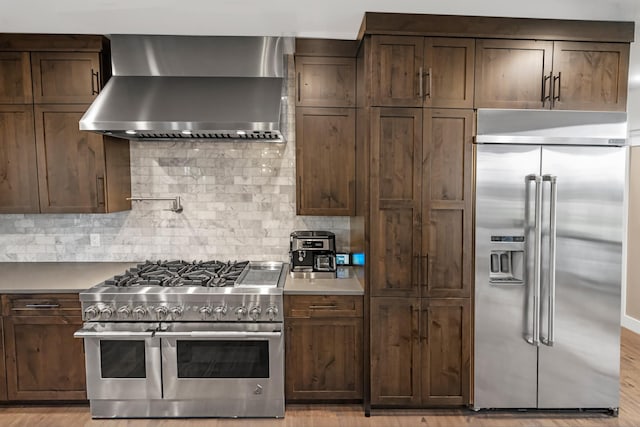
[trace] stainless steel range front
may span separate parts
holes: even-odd
[[[84,339],[87,375],[87,391],[93,418],[142,417],[284,417],[284,345],[282,308],[284,283],[288,268],[287,264],[264,262],[151,262],[147,261],[80,294],[85,324],[74,336]]]

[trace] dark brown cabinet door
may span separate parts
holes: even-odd
[[[78,122],[86,109],[87,105],[44,105],[35,107],[35,124],[38,155],[38,166],[41,213],[88,213],[105,212],[105,166],[103,140],[102,136],[89,132],[83,132],[78,129]]]
[[[432,38],[397,36],[372,36],[372,55],[371,106],[408,107],[472,108],[474,91],[474,67],[475,39],[453,38]]]
[[[553,109],[575,110],[626,111],[628,73],[629,45],[625,43],[555,42],[553,58],[554,88]]]
[[[474,115],[472,110],[439,109],[424,109],[424,115],[422,209],[422,236],[421,282],[425,285],[421,296],[438,297],[469,297],[472,278],[472,229],[473,144]]]
[[[81,316],[4,316],[8,396],[10,400],[86,400],[85,371],[84,353],[82,340],[75,339],[72,334],[82,326]]]
[[[471,342],[470,299],[422,299],[421,331],[422,349],[422,400],[425,405],[432,406],[464,405],[469,403],[470,387]]]
[[[0,52],[0,104],[28,104],[33,103],[30,59],[29,52]]]
[[[302,215],[353,215],[355,206],[355,109],[341,108],[314,108],[298,107],[296,111],[296,161],[297,189],[297,214]]]
[[[3,320],[0,316],[0,402],[4,402],[8,399],[7,390],[5,358],[4,333]]]
[[[458,38],[425,38],[424,47],[423,87],[425,107],[456,108],[473,108],[475,39]]]
[[[362,318],[345,318],[305,319],[287,318],[286,353],[286,385],[285,396],[287,400],[306,399],[362,399],[363,382],[362,377]]]
[[[85,52],[39,52],[31,54],[34,100],[35,104],[58,103],[89,103],[93,101],[99,91],[101,83],[99,53]]]
[[[296,93],[296,106],[315,107],[355,107],[356,86],[355,79],[356,69],[355,58],[323,57],[313,57],[297,56],[295,60],[297,80]]]
[[[420,371],[421,363],[420,358],[419,325],[420,299],[416,298],[371,298],[371,324],[370,328],[371,340],[371,405],[393,405],[414,406],[420,404],[421,400],[420,387]]]
[[[549,94],[550,82],[548,78],[552,70],[552,60],[553,42],[541,41],[519,40],[481,39],[476,41],[475,108],[549,108],[551,102],[542,100]]]
[[[424,37],[388,36],[372,36],[372,56],[371,105],[376,106],[403,107],[421,107],[423,103],[422,95],[424,95],[424,83],[422,78],[424,41]]]
[[[36,146],[33,125],[33,107],[29,105],[0,105],[0,213],[39,213],[38,182],[36,155]]]
[[[422,153],[422,109],[407,109],[393,108],[385,109],[373,108],[371,115],[371,163],[370,170],[371,214],[370,237],[371,256],[369,261],[371,272],[369,281],[372,296],[419,296],[419,269],[421,250],[420,231]]]

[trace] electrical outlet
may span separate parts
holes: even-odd
[[[101,243],[100,242],[100,234],[92,233],[90,235],[90,245],[93,247],[99,247]]]

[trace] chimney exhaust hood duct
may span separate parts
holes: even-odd
[[[286,95],[284,55],[293,52],[293,39],[281,37],[228,37],[111,35],[112,76],[80,121],[80,129],[132,140],[234,140],[284,142],[281,118],[286,112],[282,111],[281,100]]]

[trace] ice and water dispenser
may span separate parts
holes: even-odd
[[[524,283],[524,249],[525,241],[524,236],[505,236],[491,235],[490,263],[489,278],[491,283],[521,285]]]

